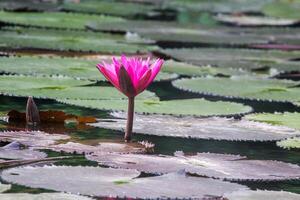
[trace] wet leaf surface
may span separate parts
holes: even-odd
[[[255,191],[242,191],[234,192],[230,194],[225,194],[225,197],[230,199],[231,200],[254,200],[252,199],[259,200],[273,199],[284,200],[298,200],[300,199],[300,195],[294,193],[282,191],[272,191],[262,190],[259,190]]]
[[[276,161],[264,160],[247,160],[247,158],[242,156],[221,154],[205,153],[199,153],[193,156],[184,156],[179,153],[174,156],[165,156],[130,154],[99,154],[95,153],[85,156],[90,160],[99,162],[100,164],[112,167],[130,169],[137,169],[137,170],[149,173],[160,174],[175,172],[180,170],[184,170],[189,173],[201,176],[231,180],[241,180],[258,181],[262,180],[275,181],[284,180],[299,179],[300,175],[300,166]]]
[[[274,126],[263,123],[254,122],[246,120],[237,120],[233,119],[212,117],[211,118],[178,117],[163,115],[146,115],[136,114],[133,130],[136,133],[150,135],[174,137],[178,137],[200,139],[228,140],[235,141],[273,141],[296,136],[300,134],[299,132],[291,128],[275,125]],[[92,126],[123,131],[126,125],[126,113],[112,113],[113,119],[99,119],[97,123],[89,124]]]
[[[125,197],[132,198],[154,199],[159,198],[165,199],[170,198],[177,198],[181,199],[186,198],[193,198],[197,199],[212,196],[222,196],[225,192],[241,190],[247,190],[246,187],[239,184],[204,178],[186,176],[185,174],[173,173],[161,176],[140,178],[133,179],[140,175],[136,170],[115,169],[95,167],[70,167],[64,166],[58,167],[54,166],[34,167],[30,167],[15,168],[3,171],[2,178],[7,181],[27,186],[43,188],[74,193],[78,193],[95,196]]]

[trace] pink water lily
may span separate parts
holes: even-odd
[[[129,97],[133,97],[137,95],[146,89],[148,85],[152,82],[160,70],[163,63],[163,59],[158,59],[151,65],[149,56],[147,60],[143,60],[137,57],[127,58],[126,56],[122,55],[120,60],[118,60],[113,56],[112,63],[108,63],[104,62],[98,64],[97,67],[101,73],[105,76],[105,78],[109,81],[120,91],[124,94]]]
[[[133,57],[129,58],[122,54],[120,61],[113,56],[112,63],[103,62],[96,65],[99,70],[111,84],[128,97],[128,112],[127,125],[125,135],[125,140],[128,141],[131,139],[133,122],[134,108],[134,98],[140,93],[145,90],[154,79],[159,72],[162,66],[164,61],[161,59],[157,59],[152,64],[149,56],[146,60],[141,59],[143,58]]]

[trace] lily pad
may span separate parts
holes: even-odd
[[[3,200],[42,200],[40,199],[45,200],[92,200],[92,198],[76,195],[64,193],[45,193],[37,194],[19,193],[8,193],[4,194],[0,194],[0,199]]]
[[[18,74],[36,76],[65,76],[74,78],[78,79],[91,80],[102,81],[106,80],[96,67],[96,65],[100,60],[83,59],[77,58],[65,58],[56,56],[48,57],[26,56],[17,57],[16,55],[12,57],[0,57],[0,71],[11,74]],[[171,80],[177,78],[176,72],[172,72],[168,73],[164,72],[160,72],[155,80],[156,81],[162,81]]]
[[[252,181],[267,180],[271,181],[298,179],[300,178],[300,168],[298,165],[294,165],[277,161],[263,160],[248,160],[244,157],[235,155],[218,154],[208,153],[199,153],[193,156],[175,155],[177,156],[158,156],[152,155],[130,154],[99,154],[95,154],[87,155],[86,157],[91,160],[96,161],[103,165],[120,168],[130,169],[134,169],[145,172],[158,174],[171,173],[180,170],[184,170],[189,173],[201,176],[217,178],[229,180],[248,180]]]
[[[142,178],[135,178],[140,174],[134,170],[117,169],[94,167],[79,167],[55,166],[33,167],[28,166],[4,170],[1,176],[6,181],[36,188],[42,188],[73,193],[79,193],[84,195],[117,197],[122,198],[161,199],[173,198],[185,199],[189,198],[198,199],[214,196],[221,196],[226,192],[231,192],[239,190],[247,190],[247,187],[234,183],[222,182],[222,181],[204,178],[193,177],[189,177],[184,174],[173,173],[161,176]]]
[[[34,96],[35,98],[39,98],[62,99],[88,99],[93,100],[94,99],[100,100],[107,99],[105,100],[112,99],[126,99],[126,96],[125,96],[116,89],[113,87],[91,86],[89,87],[76,87],[54,88],[56,87],[50,88],[38,88],[18,90],[5,90],[5,93],[14,96],[23,96],[25,97],[30,96]],[[137,97],[137,99],[151,99],[156,100],[158,99],[154,93],[147,91],[146,91]]]
[[[262,10],[264,14],[270,16],[280,18],[285,18],[289,19],[300,20],[300,15],[299,11],[300,7],[300,2],[298,1],[281,0],[279,1],[274,1],[265,5]]]
[[[293,137],[295,138],[290,138],[280,141],[277,142],[276,145],[282,148],[289,149],[300,148],[300,137]]]
[[[20,160],[39,159],[47,157],[47,154],[45,153],[30,149],[22,149],[20,143],[16,142],[12,142],[12,143],[0,148],[0,158],[16,160]]]
[[[90,13],[102,14],[118,16],[129,17],[133,17],[139,14],[147,14],[147,13],[152,11],[155,7],[151,5],[138,4],[132,3],[117,2],[105,1],[90,0],[86,0],[78,3],[70,2],[64,2],[64,4],[60,7],[65,10],[72,11]]]
[[[59,144],[53,145],[48,148],[49,149],[60,152],[61,151],[69,153],[77,153],[81,154],[85,153],[87,154],[96,152],[101,154],[110,153],[140,153],[144,152],[144,147],[143,149],[141,144],[140,147],[139,147],[132,144],[121,143],[117,143],[103,142],[96,146],[87,145],[78,143],[70,142],[63,144]]]
[[[155,101],[151,100],[137,100],[135,103],[135,111],[138,113],[154,113],[159,114],[182,115],[208,116],[221,115],[233,115],[251,112],[252,108],[248,106],[244,106],[243,104],[229,102],[219,101],[214,102],[201,99],[186,99],[184,100]],[[102,110],[116,110],[127,111],[127,101],[123,100],[67,100],[59,100],[58,101],[63,103]]]
[[[234,75],[239,75],[246,74],[250,73],[244,70],[240,70],[228,68],[220,68],[209,66],[198,66],[182,62],[178,62],[173,60],[169,60],[164,63],[164,65],[162,69],[163,72],[174,73],[181,75],[190,76],[199,76],[216,75],[220,75],[220,74],[229,76]]]
[[[205,65],[209,65],[221,67],[232,68],[240,68],[252,70],[260,69],[265,68],[273,68],[284,71],[284,70],[291,71],[299,71],[299,66],[298,62],[289,61],[300,58],[300,51],[295,51],[291,52],[271,50],[270,51],[264,50],[235,49],[221,48],[216,49],[212,48],[182,48],[180,49],[168,49],[162,50],[162,54],[163,53],[172,57],[177,60],[186,62],[201,66]]]
[[[0,10],[4,10],[15,11],[21,10],[40,11],[47,11],[56,10],[58,5],[52,2],[47,2],[36,0],[25,0],[27,1],[21,0],[13,0],[15,1],[7,0],[1,0],[0,5]]]
[[[238,191],[224,195],[224,197],[229,199],[232,200],[265,200],[269,199],[286,200],[298,200],[300,199],[300,195],[298,194],[293,193],[284,191],[276,191],[258,190],[254,191],[248,190],[250,191]]]
[[[289,26],[297,23],[298,22],[297,20],[285,19],[281,19],[268,17],[256,16],[251,16],[241,15],[243,16],[229,15],[221,14],[216,17],[217,20],[223,23],[234,25],[243,26]]]
[[[84,80],[77,80],[72,78],[64,77],[53,77],[49,78],[45,77],[21,76],[14,76],[6,75],[8,76],[3,75],[5,76],[0,76],[0,90],[3,94],[7,91],[11,91],[23,89],[40,89],[44,88],[45,89],[50,88],[48,89],[58,90],[73,86],[77,86],[91,84],[95,82]]]
[[[96,52],[109,53],[146,53],[149,51],[158,49],[155,45],[143,44],[142,45],[141,41],[133,41],[126,39],[126,37],[122,35],[114,35],[106,33],[98,33],[83,31],[52,30],[29,28],[10,28],[6,27],[4,30],[0,31],[1,36],[0,41],[0,47],[4,48],[15,49],[36,49],[64,51]],[[135,42],[141,42],[138,44]]]
[[[135,114],[135,122],[133,128],[133,132],[141,134],[173,137],[204,139],[227,140],[231,140],[238,141],[236,140],[251,141],[271,141],[280,140],[296,136],[300,134],[300,132],[290,128],[279,126],[274,126],[263,123],[249,121],[247,120],[238,120],[226,118],[220,118],[216,117],[208,118],[180,117],[160,115],[145,115]],[[89,124],[92,126],[109,129],[120,130],[122,131],[126,125],[126,113],[112,113],[112,116],[116,119],[99,119],[97,123]]]
[[[246,77],[240,76],[242,77],[222,78],[214,78],[210,77],[186,79],[182,79],[174,81],[173,84],[177,88],[197,93],[211,94],[211,95],[231,97],[235,98],[239,98],[261,100],[266,100],[282,102],[292,102],[300,100],[300,88],[296,86],[300,83],[298,82],[283,80],[261,79],[260,78]]]
[[[8,190],[11,188],[11,185],[5,184],[0,183],[0,193],[7,191]],[[2,194],[0,194],[0,195],[1,195]]]
[[[273,113],[275,114],[269,113],[258,113],[252,114],[245,116],[246,119],[255,121],[259,122],[263,122],[275,125],[286,126],[291,128],[300,130],[300,126],[299,122],[300,118],[300,113],[294,112],[295,113],[285,112],[283,113]]]
[[[123,21],[121,18],[108,16],[91,15],[75,13],[53,12],[47,12],[42,13],[34,12],[10,12],[0,11],[0,21],[11,24],[24,25],[30,26],[45,27],[57,28],[72,29],[85,29],[85,25],[90,21],[96,21],[106,23]]]
[[[58,141],[61,140],[65,140],[70,138],[69,136],[60,134],[49,134],[44,132],[38,131],[6,131],[4,132],[0,132],[0,141],[7,141],[11,142],[15,141],[20,143],[28,147],[37,148],[41,148],[49,146],[54,144]]]

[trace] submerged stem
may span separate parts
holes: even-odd
[[[124,140],[125,138],[125,142],[129,142],[131,140],[132,134],[133,125],[134,111],[134,97],[129,97],[128,100],[128,106],[127,121],[126,130]]]

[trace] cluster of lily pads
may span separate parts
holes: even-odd
[[[26,100],[29,95],[43,102],[50,100],[47,104],[65,107],[73,106],[77,109],[88,110],[93,114],[105,111],[110,115],[97,119],[95,123],[85,123],[89,128],[98,130],[107,129],[113,134],[123,132],[126,124],[127,99],[109,84],[96,68],[99,59],[108,60],[123,53],[130,56],[161,57],[167,61],[149,89],[136,97],[134,132],[139,135],[176,138],[187,138],[191,140],[276,143],[278,148],[295,151],[300,147],[300,84],[299,80],[300,56],[299,1],[280,0],[250,1],[228,0],[221,1],[197,0],[154,0],[148,1],[130,0],[109,1],[85,0],[78,1],[4,0],[0,2],[0,101],[5,98]],[[50,133],[40,130],[29,130],[25,127],[13,126],[8,122],[0,122],[0,166],[1,170],[0,199],[92,199],[96,197],[155,199],[223,199],[273,199],[279,197],[286,199],[300,199],[299,194],[281,191],[252,190],[242,182],[299,180],[300,176],[300,163],[290,163],[273,160],[259,160],[240,155],[200,152],[182,152],[180,148],[172,155],[161,155],[153,148],[155,144],[134,141],[130,143],[108,140],[96,140],[92,144],[68,134]],[[258,112],[254,104],[264,104],[280,103],[293,108],[295,112],[276,112],[276,108],[264,113]],[[17,185],[32,188],[42,188],[39,194],[15,193],[13,189]],[[7,121],[8,112],[17,108],[10,107],[7,101],[0,106],[0,120]],[[199,13],[199,23],[182,23],[182,17],[188,13]],[[163,93],[164,85],[178,93],[169,97]],[[79,159],[84,160],[88,166],[66,164]],[[173,21],[160,21],[165,15],[169,16]]]

